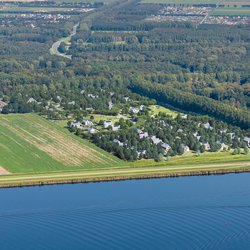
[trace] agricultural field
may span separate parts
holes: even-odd
[[[145,3],[160,4],[182,4],[186,5],[190,4],[188,5],[197,4],[215,4],[219,1],[213,0],[142,0],[141,3]]]
[[[220,7],[214,10],[211,14],[211,15],[218,16],[249,16],[250,14],[250,8],[233,7],[229,7],[225,6],[226,7]]]
[[[42,118],[37,115],[31,114],[19,115],[13,114],[15,115],[0,116],[0,166],[5,169],[13,173],[39,172],[61,170],[71,170],[84,168],[120,166],[123,162],[111,155],[105,152],[86,141],[75,136],[59,126]]]
[[[223,4],[228,5],[249,5],[250,3],[250,1],[248,0],[243,1],[245,0],[224,0],[223,3]]]

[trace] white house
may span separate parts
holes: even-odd
[[[145,105],[140,105],[140,109],[139,107],[140,111],[143,111],[145,109]]]
[[[243,141],[246,142],[247,146],[250,147],[250,138],[249,137],[245,137],[244,136]]]
[[[114,143],[118,143],[119,146],[123,146],[124,144],[120,141],[118,139],[114,139],[113,141]]]
[[[198,135],[198,132],[194,132],[196,133],[193,133],[193,135],[196,139],[197,137],[198,142],[200,140],[201,136]]]
[[[113,131],[118,131],[120,129],[120,125],[113,125],[112,128]]]
[[[104,128],[108,128],[108,127],[113,125],[112,121],[110,120],[106,120],[106,122],[105,120],[103,124]]]
[[[232,140],[235,136],[235,133],[227,133],[230,137]]]
[[[171,146],[170,145],[166,143],[162,143],[161,146],[164,150],[166,154],[171,148]]]
[[[130,101],[130,98],[128,97],[124,97],[125,101],[128,102]]]
[[[28,99],[27,103],[31,103],[36,102],[34,103],[38,102],[33,98],[32,97]]]
[[[83,129],[82,124],[79,122],[71,122],[70,126],[78,129]]]
[[[113,105],[112,101],[110,101],[108,102],[109,110],[111,110],[113,106]]]
[[[63,101],[62,100],[62,97],[58,96],[56,97],[59,102]]]
[[[70,105],[75,105],[75,101],[71,101],[67,103]]]
[[[130,112],[131,112],[135,114],[139,113],[140,111],[138,108],[130,107]]]
[[[92,94],[88,94],[87,96],[93,99],[99,98],[98,97],[98,95],[96,95],[96,96]]]
[[[227,129],[224,129],[220,130],[221,135],[222,133],[226,133],[227,131]]]
[[[222,142],[217,142],[220,146],[220,150],[218,151],[228,151],[229,147],[229,146]]]
[[[138,158],[141,156],[145,156],[147,151],[145,150],[141,151],[136,151],[137,155],[137,159]]]
[[[190,150],[189,146],[185,145],[186,144],[181,144],[182,149],[183,147],[184,152],[189,152]]]
[[[141,129],[137,129],[138,134],[144,133],[143,132]]]
[[[145,133],[139,133],[139,137],[140,139],[144,138],[148,138],[149,135],[148,132],[143,132]]]
[[[93,126],[93,122],[89,120],[85,119],[84,118],[82,122],[84,126]]]
[[[205,143],[201,143],[201,145],[203,145],[206,151],[209,151],[211,148],[209,143],[207,142]]]
[[[152,136],[151,139],[153,142],[153,143],[157,145],[157,144],[162,143],[162,140],[156,137],[157,136]]]
[[[213,128],[210,124],[209,122],[205,123],[203,125],[205,129],[209,129],[212,130]]]
[[[192,136],[197,137],[198,136],[198,132],[196,132],[192,134],[194,135]]]
[[[89,127],[88,130],[90,133],[95,133],[96,131],[96,129],[92,127]]]

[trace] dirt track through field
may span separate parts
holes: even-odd
[[[0,175],[8,175],[11,173],[9,172],[2,167],[0,165]]]

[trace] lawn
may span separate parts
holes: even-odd
[[[16,114],[12,115],[0,115],[0,166],[13,173],[37,172],[42,171],[68,170],[85,168],[121,166],[125,163],[120,160],[90,143],[72,134],[65,129],[37,115],[31,114],[19,115]]]
[[[236,162],[250,162],[250,154],[246,155],[242,154],[232,155],[232,153],[230,152],[206,152],[204,153],[199,155],[195,154],[185,154],[181,156],[172,157],[170,160],[166,161],[158,162],[158,163],[153,160],[141,160],[136,162],[132,164],[134,167],[159,166],[180,166],[178,167],[185,166],[191,166],[213,164],[228,164]]]
[[[175,117],[179,114],[177,113],[179,112],[171,110],[162,106],[156,105],[150,105],[149,108],[150,114],[154,116],[160,113],[160,112],[164,113],[173,117]]]

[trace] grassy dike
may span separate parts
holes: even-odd
[[[134,166],[119,168],[91,169],[71,171],[61,171],[45,173],[23,174],[15,174],[0,176],[0,187],[20,187],[24,186],[47,185],[51,184],[82,183],[92,182],[111,181],[119,180],[142,179],[150,178],[173,177],[186,176],[205,175],[220,174],[233,173],[250,172],[250,161],[244,161],[240,162],[226,163],[195,165],[184,165],[180,166],[176,165],[166,165],[164,166],[160,165],[140,167],[132,167]]]

